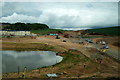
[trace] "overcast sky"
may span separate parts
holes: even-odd
[[[118,3],[116,2],[60,2],[62,3],[52,2],[49,3],[45,2],[6,2],[4,3],[0,3],[0,7],[2,7],[2,14],[0,14],[0,22],[8,22],[13,23],[18,22],[35,23],[42,23],[46,24],[51,28],[74,29],[86,28],[90,28],[103,27],[114,26],[118,25]]]

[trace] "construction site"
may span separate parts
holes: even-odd
[[[119,42],[120,37],[119,10],[120,4],[119,0],[19,0],[21,1],[15,0],[2,0],[0,3],[0,43],[0,78],[3,80],[61,80],[120,80],[120,40]]]
[[[111,36],[101,35],[96,34],[92,35],[93,34],[88,34],[84,33],[84,30],[80,30],[78,31],[74,31],[54,32],[50,32],[43,35],[35,34],[32,37],[31,35],[25,36],[25,35],[20,37],[16,36],[12,37],[3,37],[1,38],[2,48],[1,46],[2,51],[8,51],[12,50],[17,51],[53,51],[58,55],[64,58],[63,59],[61,62],[50,66],[44,67],[45,66],[36,69],[28,70],[26,66],[24,66],[25,68],[21,71],[17,70],[17,72],[13,72],[5,73],[2,74],[3,79],[10,78],[47,78],[45,79],[53,78],[57,79],[66,78],[78,78],[76,79],[83,78],[112,78],[110,79],[118,78],[120,77],[119,74],[120,73],[119,70],[120,63],[119,50],[120,48],[118,38],[120,37],[116,36],[115,37]]]

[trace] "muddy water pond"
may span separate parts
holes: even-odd
[[[2,55],[2,73],[15,72],[17,72],[19,68],[20,71],[23,71],[26,66],[28,71],[29,70],[30,70],[39,68],[53,65],[62,61],[63,58],[61,56],[57,56],[55,52],[49,51],[19,51],[21,52],[15,51],[1,51]]]

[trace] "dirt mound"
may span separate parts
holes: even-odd
[[[120,47],[120,42],[114,42],[112,45],[119,47]]]

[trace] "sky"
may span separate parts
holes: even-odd
[[[117,26],[118,24],[118,3],[116,2],[2,2],[1,1],[0,6],[2,9],[0,15],[0,22],[6,22],[13,23],[17,22],[34,23],[40,23],[47,24],[50,28],[67,29],[75,30],[80,29],[96,28],[101,27]]]

